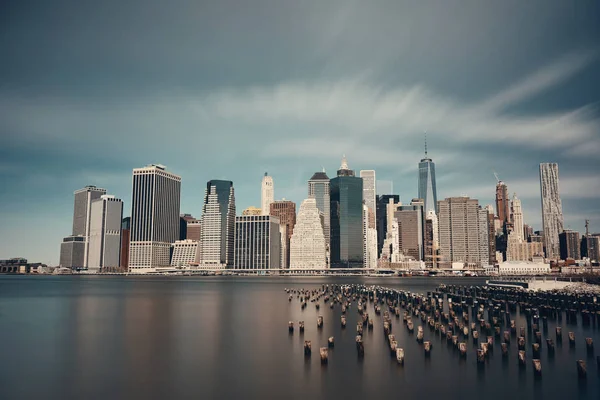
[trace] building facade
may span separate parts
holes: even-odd
[[[373,170],[360,170],[359,175],[363,180],[363,200],[365,205],[372,211],[375,218],[377,217],[376,180],[376,172]]]
[[[495,199],[496,205],[497,215],[500,221],[505,224],[510,222],[510,202],[507,185],[502,181],[498,181],[496,188],[496,194]]]
[[[201,225],[202,223],[200,246],[200,268],[209,269],[221,269],[233,267],[234,261],[235,215],[236,214],[233,182],[221,180],[212,180],[207,182],[203,206]]]
[[[281,247],[280,251],[282,251],[282,257],[281,268],[288,268],[290,264],[290,241],[294,231],[296,222],[296,205],[294,202],[287,200],[273,201],[270,206],[270,215],[277,217],[281,226],[285,228],[281,229],[281,234],[283,234]]]
[[[412,258],[417,261],[423,260],[423,235],[424,231],[423,204],[422,202],[414,202],[410,205],[402,205],[398,206],[394,214],[394,218],[396,219],[398,224],[399,246],[400,252],[406,257]]]
[[[199,242],[194,240],[185,239],[176,241],[173,245],[173,252],[171,260],[171,266],[178,267],[186,266],[197,265],[199,260],[198,261],[199,253],[198,251],[199,247]]]
[[[107,270],[113,271],[117,271],[120,266],[121,257],[121,229],[123,209],[123,201],[110,195],[103,195],[98,199],[93,201],[91,206],[89,247],[88,258],[88,271],[93,272],[99,272]]]
[[[513,232],[515,232],[517,239],[521,241],[525,241],[525,237],[524,228],[522,208],[520,199],[518,199],[515,192],[512,200],[511,209],[513,229]]]
[[[316,269],[327,268],[326,255],[326,246],[321,214],[317,207],[317,203],[315,198],[309,198],[304,200],[301,204],[296,223],[295,229],[290,241],[290,269]]]
[[[243,210],[242,215],[243,216],[262,215],[262,210],[263,209],[252,206],[249,207]]]
[[[140,273],[155,272],[157,267],[166,267],[170,265],[171,246],[179,238],[180,228],[179,222],[181,177],[167,171],[165,165],[153,164],[142,168],[133,169],[133,181],[129,265],[129,273]]]
[[[129,257],[130,235],[131,223],[131,217],[126,217],[122,219],[121,226],[121,240],[120,263],[120,267],[121,271],[127,271],[128,267]]]
[[[565,261],[568,258],[576,260],[581,260],[580,247],[580,237],[579,232],[574,231],[570,230],[565,230],[559,234],[559,238],[560,258]]]
[[[315,199],[317,208],[322,215],[323,221],[323,228],[326,244],[328,254],[329,254],[330,242],[330,180],[324,170],[323,171],[314,173],[308,182],[308,197]]]
[[[73,269],[84,269],[84,260],[86,244],[86,237],[81,235],[79,236],[69,236],[64,238],[61,244],[60,257],[59,263],[61,267]]]
[[[558,163],[540,163],[540,179],[542,218],[546,258],[551,259],[557,259],[560,255],[559,233],[563,231],[563,219],[562,204],[559,191]]]
[[[83,268],[87,268],[88,264],[89,241],[90,229],[91,203],[95,200],[106,194],[106,190],[92,185],[89,185],[74,192],[74,208],[73,219],[72,236],[82,236],[85,238],[84,251]]]
[[[375,217],[373,211],[365,204],[363,204],[363,257],[365,261],[364,267],[373,269],[377,267],[377,262],[378,258],[377,253],[377,235],[375,225]]]
[[[384,241],[387,237],[388,231],[389,222],[393,217],[393,211],[388,218],[388,206],[391,202],[392,206],[400,203],[399,195],[382,195],[377,197],[376,202],[376,223],[378,246],[378,257],[380,257],[382,250]]]
[[[234,264],[234,269],[247,270],[279,269],[281,257],[280,252],[281,239],[280,234],[280,223],[278,217],[267,215],[259,216],[240,216],[236,217],[235,241]]]
[[[332,268],[362,268],[364,264],[363,251],[363,209],[362,205],[363,191],[363,182],[361,178],[354,175],[354,171],[349,169],[345,156],[344,156],[336,178],[330,180],[330,211],[331,215],[330,258]]]
[[[437,212],[437,192],[436,188],[435,165],[431,158],[428,157],[426,143],[425,145],[425,156],[419,163],[418,195],[418,197],[424,201],[424,211],[426,212],[433,209]]]
[[[186,235],[186,239],[190,240],[199,241],[201,240],[201,229],[202,225],[200,220],[194,220],[192,221],[188,221],[187,224]]]
[[[261,189],[261,209],[263,215],[268,215],[270,211],[270,205],[274,200],[274,183],[272,177],[265,172],[264,176],[262,180]]]

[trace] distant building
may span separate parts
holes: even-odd
[[[323,171],[314,173],[308,182],[308,197],[315,199],[317,208],[323,217],[323,229],[326,243],[327,251],[329,254],[330,242],[330,218],[331,220],[330,211],[330,180],[324,170]]]
[[[185,239],[176,241],[173,245],[173,253],[171,261],[171,266],[179,267],[184,266],[189,266],[193,264],[197,264],[199,260],[198,259],[199,253],[198,255],[199,242],[194,240]]]
[[[542,217],[546,256],[549,259],[557,259],[560,255],[559,233],[563,231],[563,219],[562,204],[559,192],[558,163],[540,163],[540,182],[542,209]]]
[[[376,223],[378,246],[378,257],[381,257],[384,241],[387,237],[391,219],[393,219],[393,214],[395,207],[388,217],[388,208],[391,201],[392,207],[400,202],[399,195],[379,195],[376,200]]]
[[[600,262],[600,234],[594,234],[586,236],[587,242],[587,255],[590,260],[594,262]]]
[[[200,268],[213,269],[221,269],[233,267],[234,261],[235,215],[235,197],[234,193],[233,182],[221,180],[210,180],[207,184],[204,200],[202,217],[201,222],[202,224],[200,246]]]
[[[487,225],[488,223],[488,244],[489,254],[488,261],[489,265],[494,265],[498,261],[503,261],[496,259],[496,242],[495,219],[494,210],[492,205],[488,205],[486,208],[488,220]]]
[[[510,221],[510,202],[507,185],[502,181],[498,181],[496,188],[496,196],[495,200],[498,219],[504,224],[509,223]]]
[[[327,268],[325,237],[323,231],[322,219],[319,211],[317,207],[315,198],[309,198],[304,200],[301,204],[295,228],[290,243],[290,269],[304,269]]]
[[[499,275],[539,275],[548,274],[551,272],[549,264],[533,262],[504,262],[500,263],[498,269]]]
[[[568,258],[576,260],[581,260],[580,247],[580,237],[579,232],[574,231],[570,230],[565,230],[559,234],[560,259],[565,260]]]
[[[281,268],[289,268],[290,262],[290,241],[295,228],[296,220],[296,205],[294,202],[287,200],[281,200],[279,201],[275,201],[270,204],[270,215],[277,217],[280,225],[285,228],[279,232],[285,236],[282,236],[282,242],[280,251],[282,252],[282,257]]]
[[[188,223],[192,221],[196,221],[196,219],[190,214],[180,214],[180,227],[179,240],[185,240],[187,237],[187,229]]]
[[[264,176],[262,180],[261,191],[261,207],[263,215],[268,215],[270,211],[270,205],[274,200],[274,185],[272,177],[265,172]]]
[[[332,268],[362,268],[364,264],[363,251],[363,209],[362,205],[363,191],[363,179],[354,175],[354,171],[349,169],[345,156],[344,156],[336,177],[330,180],[330,208],[331,218],[330,259]]]
[[[103,195],[98,199],[94,200],[91,205],[90,220],[90,231],[88,261],[88,270],[91,272],[100,272],[109,268],[115,271],[120,267],[121,235],[121,228],[123,209],[123,201],[110,195]]]
[[[165,165],[154,164],[141,168],[133,169],[133,185],[131,223],[129,265],[129,273],[140,273],[155,272],[157,267],[165,267],[170,266],[171,246],[179,238],[180,226],[179,222],[181,178],[167,171]]]
[[[436,188],[435,165],[431,158],[428,157],[427,147],[427,143],[425,140],[425,156],[419,163],[418,197],[424,201],[424,212],[434,209],[438,214],[437,205],[437,192]]]
[[[372,211],[375,219],[377,215],[376,198],[376,174],[374,170],[360,170],[359,175],[363,180],[363,200],[365,205]]]
[[[439,247],[438,230],[438,219],[435,210],[428,210],[425,220],[424,235],[424,260],[427,268],[437,268],[438,249]]]
[[[520,241],[525,241],[523,218],[522,208],[520,199],[518,199],[515,192],[512,200],[511,211],[512,217],[513,231],[516,235],[516,238]]]
[[[524,224],[523,228],[524,236],[524,240],[526,241],[530,241],[530,237],[534,234],[534,231],[532,227],[526,224]]]
[[[129,253],[130,239],[131,217],[126,217],[122,219],[121,226],[121,239],[120,262],[120,266],[121,270],[128,270]]]
[[[186,240],[200,241],[201,239],[201,231],[202,225],[200,220],[194,220],[192,221],[188,221],[187,224]]]
[[[236,217],[235,241],[234,262],[234,269],[246,270],[267,269],[280,269],[280,249],[281,243],[279,218],[271,215],[263,215],[261,216],[240,216]]]
[[[423,205],[422,201],[413,201],[410,205],[401,205],[397,207],[393,217],[398,221],[399,239],[399,247],[400,251],[404,256],[413,258],[415,260],[419,261],[423,260]]]
[[[363,204],[363,257],[365,261],[364,267],[373,269],[377,267],[377,236],[375,226],[375,217],[373,211],[365,204]]]
[[[79,269],[84,269],[84,262],[86,243],[86,237],[81,235],[79,236],[69,236],[64,238],[61,244],[60,259],[59,265],[64,268]]]
[[[263,209],[252,206],[251,206],[242,211],[242,216],[262,215],[262,210]]]

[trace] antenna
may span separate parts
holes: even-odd
[[[427,146],[427,133],[425,129],[424,134],[424,145],[425,153],[425,157],[426,159],[428,155]]]

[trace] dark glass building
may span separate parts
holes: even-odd
[[[344,155],[338,176],[330,180],[330,211],[331,217],[330,240],[330,259],[332,268],[360,268],[364,267],[363,250],[363,201],[363,179],[354,175],[354,171],[349,169]]]
[[[427,154],[427,146],[425,142],[425,156],[419,163],[418,197],[424,200],[424,211],[425,213],[430,210],[435,210],[438,214],[437,196],[435,170],[435,164]]]
[[[378,251],[378,257],[380,257],[382,252],[383,244],[387,234],[388,229],[387,222],[387,204],[392,200],[393,204],[398,204],[400,201],[399,195],[378,195],[376,199],[376,227],[377,231]]]

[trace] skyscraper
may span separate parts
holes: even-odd
[[[261,191],[261,209],[263,215],[269,215],[270,209],[270,205],[274,200],[274,185],[272,177],[265,172],[264,176],[262,180]]]
[[[437,252],[439,245],[437,230],[438,225],[437,216],[434,210],[428,210],[425,220],[424,233],[424,259],[425,263],[428,268],[433,268],[437,267]]]
[[[94,200],[91,205],[90,216],[90,231],[88,261],[88,270],[91,272],[98,272],[109,269],[116,271],[120,265],[121,237],[121,228],[123,208],[123,201],[110,195],[103,195],[98,199]]]
[[[414,199],[411,205],[399,205],[394,213],[394,217],[398,222],[399,246],[400,252],[405,256],[410,257],[418,261],[423,260],[423,234],[424,230],[423,203],[420,199]]]
[[[212,180],[207,182],[203,207],[203,212],[201,220],[202,225],[200,247],[200,268],[222,269],[232,267],[234,262],[234,253],[235,207],[235,197],[234,193],[233,182],[221,180]]]
[[[279,224],[283,227],[282,232],[283,235],[281,248],[282,256],[281,268],[289,268],[290,262],[290,240],[294,231],[296,222],[296,205],[294,202],[287,200],[282,200],[278,201],[275,201],[270,204],[270,215],[278,218]]]
[[[363,200],[366,206],[371,209],[375,217],[375,219],[377,215],[376,210],[376,203],[377,205],[376,196],[376,174],[374,170],[361,170],[359,175],[363,180]]]
[[[377,261],[378,257],[377,252],[377,233],[375,225],[375,218],[373,210],[363,203],[363,257],[365,261],[364,267],[373,269],[377,267]]]
[[[200,220],[193,219],[195,220],[188,221],[187,224],[186,235],[186,239],[191,240],[198,241],[198,243],[201,239],[201,229],[202,225]]]
[[[106,194],[106,190],[92,185],[89,185],[74,192],[74,204],[73,227],[72,236],[84,236],[85,240],[84,251],[83,267],[87,269],[88,263],[89,244],[90,228],[91,205],[94,200],[99,199],[102,195]]]
[[[129,255],[130,237],[131,221],[131,217],[126,217],[122,219],[121,226],[121,236],[120,267],[122,271],[126,271],[128,269]]]
[[[235,242],[234,269],[250,270],[263,269],[279,269],[281,256],[280,251],[281,242],[279,226],[279,219],[271,215],[265,215],[259,216],[250,215],[236,217]]]
[[[384,241],[387,237],[388,230],[389,224],[387,212],[389,202],[391,201],[393,205],[394,204],[398,204],[400,200],[399,199],[399,195],[378,195],[376,201],[377,202],[376,209],[376,227],[377,231],[378,253],[378,257],[380,257],[382,250]],[[390,218],[393,218],[393,212],[392,215]]]
[[[488,237],[482,233],[488,230],[487,222],[488,220],[487,211],[480,209],[478,200],[467,197],[452,197],[438,202],[439,214],[438,214],[440,250],[440,254],[445,262],[454,262],[487,264],[489,256],[488,243]],[[483,243],[480,243],[485,238],[485,248]],[[486,250],[484,256],[483,252],[484,247]],[[485,226],[482,225],[485,219]]]
[[[581,259],[580,250],[580,238],[579,232],[574,231],[570,230],[565,230],[559,234],[560,257],[563,261],[569,258],[576,260]]]
[[[426,136],[425,139],[425,157],[419,162],[419,178],[418,197],[424,200],[424,213],[432,209],[436,210],[436,214],[438,212],[437,207],[437,197],[435,171],[435,163],[428,157]]]
[[[320,213],[322,214],[324,222],[323,227],[327,250],[329,251],[330,244],[330,180],[324,170],[323,171],[314,173],[308,182],[308,194],[309,198],[314,198],[316,202],[316,206]]]
[[[520,199],[518,199],[515,192],[513,197],[512,204],[511,209],[512,207],[512,213],[513,231],[515,234],[518,241],[525,241],[524,229],[522,208]]]
[[[349,169],[345,156],[344,156],[336,177],[330,180],[330,203],[331,223],[330,254],[331,266],[340,268],[362,268],[364,264],[363,251],[363,209],[362,205],[363,191],[363,179],[354,175],[354,171]]]
[[[510,222],[510,202],[507,185],[502,181],[498,181],[496,188],[496,207],[499,220],[506,224]]]
[[[487,221],[488,231],[488,243],[489,255],[488,259],[489,265],[494,265],[498,261],[504,261],[502,260],[496,260],[496,242],[495,217],[494,210],[492,205],[487,205],[486,207],[488,222]]]
[[[290,269],[302,269],[327,268],[326,257],[326,248],[321,215],[317,207],[315,198],[309,198],[304,200],[301,204],[295,228],[290,243]]]
[[[540,184],[541,194],[542,220],[546,253],[547,259],[556,259],[560,256],[559,233],[563,231],[563,221],[562,204],[559,192],[558,163],[540,163]]]
[[[134,273],[154,272],[157,267],[170,266],[170,258],[171,246],[179,237],[179,222],[181,178],[167,171],[165,166],[157,164],[152,164],[142,168],[133,169],[132,202],[130,244],[129,265],[129,272]]]

